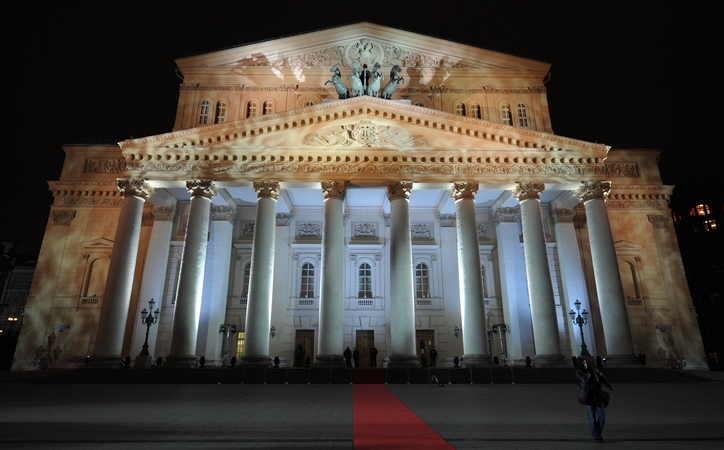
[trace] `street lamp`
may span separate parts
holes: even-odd
[[[499,335],[500,343],[501,356],[505,365],[507,365],[507,359],[505,355],[503,344],[503,335],[511,330],[509,328],[506,323],[501,323],[497,324],[493,324],[492,329],[493,333]]]
[[[221,324],[220,327],[219,332],[222,333],[226,333],[225,338],[224,350],[224,354],[227,354],[228,344],[228,342],[230,334],[234,334],[237,332],[236,325],[234,324]]]
[[[150,328],[152,325],[158,322],[160,312],[158,308],[154,311],[153,309],[155,304],[155,302],[152,298],[149,302],[149,308],[148,312],[145,308],[141,311],[142,320],[142,324],[145,324],[147,327],[145,338],[142,351],[139,356],[150,356],[148,349],[148,340]]]
[[[590,356],[590,353],[588,352],[584,337],[583,326],[588,323],[588,312],[584,309],[581,313],[581,303],[578,299],[574,303],[576,310],[571,309],[569,313],[573,324],[579,326],[581,336],[582,344],[581,346],[582,350],[579,356]]]

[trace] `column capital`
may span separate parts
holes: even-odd
[[[76,216],[76,210],[53,210],[52,213],[52,217],[55,225],[68,226]]]
[[[580,201],[584,202],[595,199],[607,200],[612,186],[611,181],[583,181],[581,186],[574,191],[575,195],[578,197]]]
[[[409,200],[411,191],[413,187],[413,182],[403,181],[398,182],[391,182],[387,183],[387,195],[389,201],[401,199]]]
[[[253,188],[257,194],[258,199],[265,198],[270,198],[276,201],[280,198],[281,194],[280,182],[276,181],[260,181],[253,183]]]
[[[210,209],[211,217],[211,221],[227,221],[233,223],[235,218],[236,210],[235,206],[227,205],[222,205],[218,206],[214,205],[211,205],[211,211]]]
[[[553,211],[553,219],[556,224],[561,223],[572,223],[576,213],[575,209],[569,208],[555,208]]]
[[[322,192],[324,200],[333,199],[344,200],[346,193],[346,183],[337,181],[321,181]]]
[[[651,224],[654,229],[666,229],[670,220],[670,216],[666,215],[647,215],[648,220]]]
[[[154,220],[161,221],[171,221],[174,215],[176,210],[175,206],[154,206],[152,209],[152,213],[154,217]]]
[[[493,214],[493,218],[497,226],[498,224],[505,222],[517,222],[519,214],[519,208],[515,207],[498,207]]]
[[[204,197],[210,199],[216,196],[218,192],[218,188],[213,182],[213,180],[205,179],[198,180],[186,180],[186,187],[192,197],[198,197],[196,196]]]
[[[470,199],[474,200],[475,193],[479,190],[479,183],[475,182],[469,182],[454,182],[450,190],[450,194],[452,199],[456,201],[463,199]]]
[[[512,192],[514,197],[520,202],[531,199],[540,200],[540,195],[545,189],[545,183],[541,182],[519,182],[515,187]]]
[[[145,179],[131,178],[117,178],[117,185],[119,190],[124,197],[128,195],[142,198],[145,202],[153,193],[154,189],[147,183]]]

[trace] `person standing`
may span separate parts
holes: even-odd
[[[378,351],[373,344],[370,350],[371,360],[371,366],[373,367],[377,367],[377,360],[376,360],[378,352]]]
[[[355,346],[354,348],[353,355],[354,367],[357,368],[359,367],[359,352],[357,348]]]
[[[602,384],[612,390],[612,387],[601,371],[589,364],[585,358],[579,358],[579,367],[575,374],[576,379],[578,383],[578,402],[586,406],[589,422],[590,431],[593,439],[599,442],[604,442],[602,435],[606,420],[606,415],[604,399],[605,394],[602,389]]]
[[[436,358],[438,353],[435,349],[434,346],[432,346],[430,352],[430,366],[432,367],[436,367]]]
[[[344,351],[343,354],[344,357],[346,362],[346,366],[347,368],[351,368],[351,361],[352,353],[348,346]]]

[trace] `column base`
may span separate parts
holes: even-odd
[[[420,363],[417,358],[417,355],[409,355],[400,354],[396,355],[392,355],[389,357],[388,368],[415,368],[420,367]]]
[[[333,355],[318,355],[315,357],[314,366],[316,368],[346,368],[346,363],[342,355]]]
[[[89,362],[83,367],[90,369],[118,369],[123,368],[123,360],[124,358],[120,355],[92,355]]]
[[[566,360],[564,355],[560,354],[543,354],[539,355],[535,355],[533,359],[532,366],[538,368],[570,367],[571,363]]]
[[[251,355],[247,356],[242,356],[237,364],[244,368],[268,368],[271,364],[273,367],[273,364],[270,357],[266,355]]]
[[[626,354],[624,355],[608,355],[601,358],[605,359],[604,363],[604,367],[617,368],[642,368],[647,367],[640,363],[637,358],[637,355],[633,354]],[[595,358],[594,363],[595,365]]]
[[[168,355],[165,360],[161,368],[168,369],[183,369],[198,368],[198,364],[196,355]]]
[[[154,359],[150,356],[147,355],[143,356],[137,356],[135,359],[134,368],[137,369],[146,369],[150,368],[153,360]]]
[[[492,363],[492,359],[490,355],[484,354],[463,354],[462,358],[461,365],[467,368],[472,367],[472,368],[483,367],[488,368]]]

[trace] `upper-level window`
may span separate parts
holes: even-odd
[[[251,266],[251,262],[247,262],[244,267],[243,274],[243,279],[242,290],[241,292],[248,298],[249,294],[250,284]]]
[[[692,217],[701,216],[705,216],[711,214],[711,210],[709,206],[705,204],[700,204],[691,209],[690,214]]]
[[[222,101],[220,101],[216,104],[215,123],[222,123],[226,122],[227,110],[227,106],[226,102]]]
[[[466,109],[464,104],[463,103],[459,103],[455,105],[455,113],[459,115],[465,116],[466,114]]]
[[[518,103],[517,107],[518,111],[518,123],[519,127],[525,128],[529,127],[529,125],[526,107],[523,103]]]
[[[204,125],[208,124],[209,119],[210,105],[210,101],[206,100],[204,100],[201,104],[199,115],[199,125]]]
[[[510,107],[508,104],[503,104],[501,107],[501,115],[502,123],[505,125],[512,125],[512,119]]]
[[[713,231],[717,229],[717,225],[715,219],[706,219],[708,220],[704,220],[703,224],[705,231]]]
[[[315,268],[312,263],[307,262],[302,265],[301,272],[301,280],[300,297],[305,298],[309,298],[314,297],[314,288]]]
[[[428,266],[424,263],[420,263],[415,266],[415,298],[430,298],[429,289],[429,273]]]
[[[472,103],[470,106],[470,116],[474,118],[479,119],[481,118],[480,110],[480,106],[476,103]]]
[[[372,291],[372,270],[369,264],[363,263],[359,266],[358,273],[358,281],[359,283],[358,298],[373,298]]]
[[[412,104],[415,106],[421,107],[425,107],[424,103],[419,101],[416,101]]]
[[[315,102],[313,101],[309,101],[305,102],[304,106],[306,107],[310,107],[315,105]]]
[[[258,104],[254,101],[249,101],[247,105],[247,112],[246,117],[252,117],[257,116],[258,112]]]
[[[263,115],[272,114],[274,111],[274,106],[272,102],[270,101],[265,101],[263,104]]]

